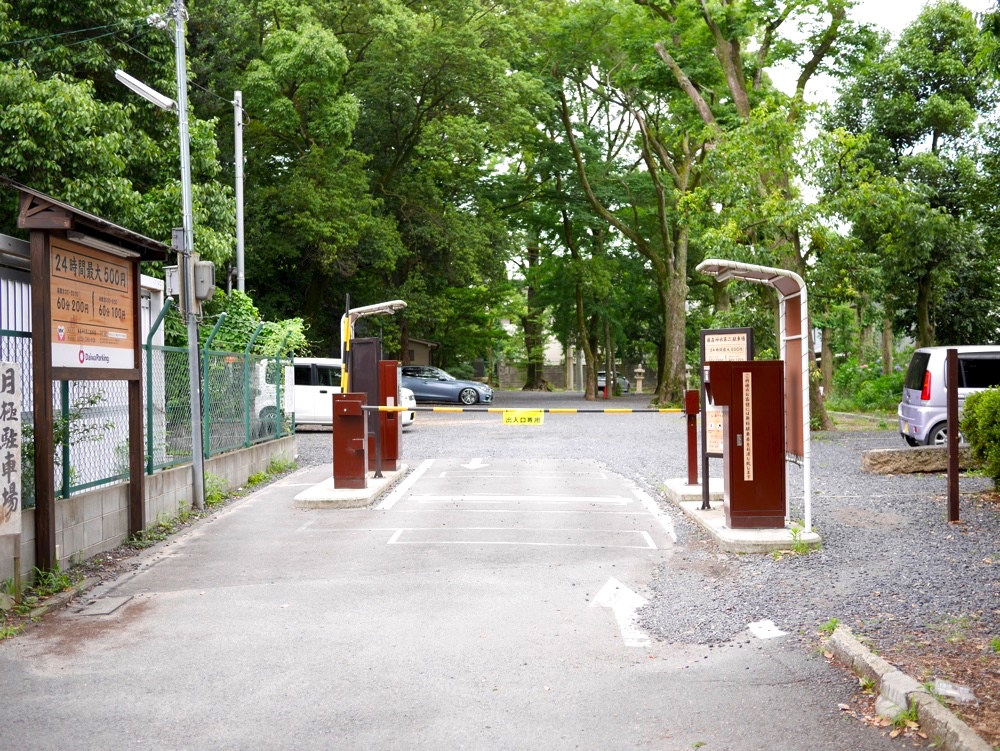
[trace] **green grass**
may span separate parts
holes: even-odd
[[[996,653],[1000,653],[1000,637],[993,637],[990,642],[990,648],[992,652]]]
[[[267,473],[271,475],[280,475],[298,468],[297,462],[293,459],[287,459],[282,456],[275,456],[270,461],[267,468]]]
[[[249,476],[246,482],[246,487],[249,489],[265,483],[269,481],[270,475],[266,472],[258,472]]]
[[[825,636],[831,636],[839,625],[839,620],[836,618],[831,618],[819,627],[819,632]]]
[[[224,478],[210,473],[206,473],[205,478],[205,504],[210,508],[220,505],[229,497],[228,492],[228,484]]]

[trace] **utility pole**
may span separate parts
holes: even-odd
[[[242,91],[234,91],[235,128],[235,166],[236,234],[237,243],[236,252],[237,276],[237,289],[241,292],[245,292],[244,249],[244,206],[243,191],[244,173],[243,150],[243,122]]]
[[[195,309],[193,249],[193,203],[188,121],[185,23],[187,16],[183,0],[175,0],[172,12],[174,24],[179,135],[182,188],[182,218],[184,243],[180,253],[181,269],[184,281],[184,314],[187,326],[191,421],[192,425],[193,507],[199,510],[204,509],[204,478],[203,423],[199,357],[199,345],[198,322]]]
[[[180,231],[175,230],[174,242],[179,258],[179,270],[182,280],[182,311],[187,327],[193,479],[193,508],[204,509],[204,457],[202,437],[203,430],[199,351],[198,319],[195,310],[193,215],[192,184],[187,107],[187,82],[185,44],[185,21],[187,16],[183,0],[176,0],[165,17],[154,13],[146,19],[150,25],[164,30],[168,26],[167,17],[174,20],[177,91],[177,101],[172,100],[119,69],[115,73],[115,78],[131,90],[162,109],[177,112],[179,121],[179,142],[182,190],[182,227]]]

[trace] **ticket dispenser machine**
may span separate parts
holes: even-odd
[[[734,361],[706,363],[706,389],[709,399],[723,411],[723,429],[724,505],[726,524],[729,528],[784,528],[786,512],[784,397],[784,361]]]
[[[334,488],[361,489],[367,488],[368,443],[367,439],[368,427],[368,412],[363,409],[367,400],[367,395],[363,393],[333,394],[333,414],[332,419]]]

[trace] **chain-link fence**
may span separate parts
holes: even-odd
[[[286,436],[294,431],[294,414],[291,387],[292,360],[218,351],[200,351],[205,457]],[[55,489],[59,498],[129,477],[128,384],[124,381],[62,381],[53,383]],[[192,430],[188,349],[145,344],[143,361],[144,427],[147,474],[192,460]],[[24,479],[23,508],[34,507],[34,442],[31,332],[0,330],[0,361],[12,361],[21,364],[22,422],[22,475]]]
[[[283,366],[288,360],[210,350],[204,353],[203,366],[205,433],[204,445],[207,456],[288,435],[292,431],[288,371],[292,368]]]

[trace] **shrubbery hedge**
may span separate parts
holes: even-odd
[[[961,430],[964,437],[971,447],[974,457],[983,464],[985,469],[996,483],[1000,478],[1000,388],[994,388],[967,396],[964,404]]]

